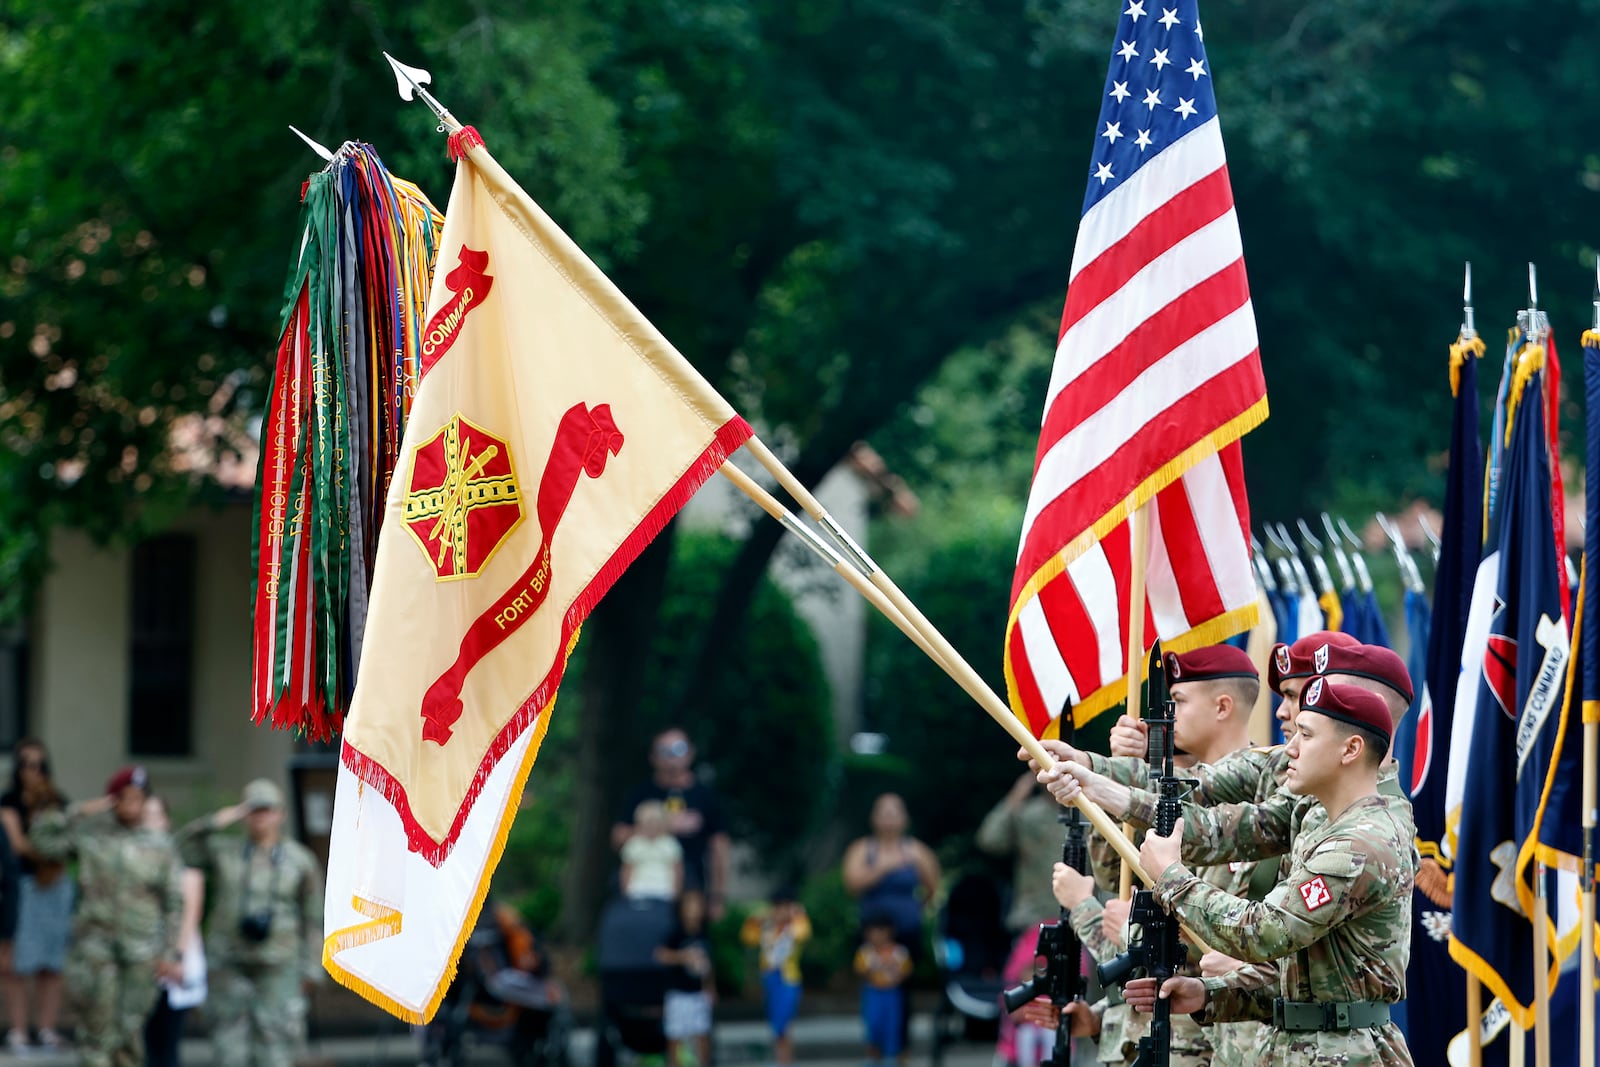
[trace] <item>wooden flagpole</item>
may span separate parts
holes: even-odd
[[[1466,987],[1466,1020],[1468,1043],[1469,1067],[1483,1067],[1482,1025],[1483,1017],[1481,980],[1473,972],[1468,972]],[[1515,1028],[1508,1026],[1508,1031]]]
[[[1141,676],[1145,658],[1143,649],[1149,534],[1150,501],[1146,501],[1131,515],[1131,559],[1130,592],[1127,610],[1127,639],[1126,714],[1135,719],[1140,719]],[[1120,874],[1119,899],[1129,900],[1132,893],[1132,872],[1124,865]],[[1132,840],[1135,831],[1131,824],[1124,822],[1122,830]]]

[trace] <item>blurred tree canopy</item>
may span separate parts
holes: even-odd
[[[925,496],[932,533],[903,532],[906,559],[1020,507],[1073,239],[1117,0],[541,0],[523,5],[254,4],[217,0],[200,9],[152,0],[13,0],[0,14],[0,443],[0,609],[22,607],[55,523],[111,538],[156,528],[205,490],[169,460],[166,433],[175,418],[193,412],[244,423],[258,413],[275,338],[300,180],[317,164],[284,128],[292,122],[327,144],[363,138],[444,206],[450,176],[431,114],[395,99],[380,48],[434,70],[438,96],[479,129],[504,163],[811,484],[865,437]],[[1524,263],[1541,264],[1541,295],[1563,342],[1587,322],[1600,180],[1589,43],[1600,0],[1330,0],[1317,4],[1205,0],[1204,16],[1275,417],[1245,441],[1254,508],[1263,518],[1435,492],[1445,433],[1444,346],[1455,336],[1461,260],[1474,259],[1481,329],[1490,337],[1525,299]],[[670,531],[613,592],[590,626],[570,888],[593,890],[602,874],[607,740],[642,729],[640,649],[650,649],[674,565]],[[685,717],[726,668],[718,641],[744,622],[779,531],[763,522],[701,596],[712,608],[669,702]],[[1034,357],[1001,375],[976,356],[949,405],[914,397],[953,352],[985,353],[997,341]],[[998,660],[999,629],[962,647],[976,664]]]

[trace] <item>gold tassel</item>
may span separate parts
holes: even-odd
[[[1524,388],[1534,373],[1543,369],[1545,365],[1545,349],[1542,345],[1528,344],[1519,352],[1507,403],[1507,413],[1505,433],[1505,447],[1510,446],[1515,415],[1519,405]]]
[[[1482,338],[1476,336],[1468,340],[1459,337],[1449,348],[1449,369],[1452,397],[1459,395],[1460,371],[1469,354],[1474,358],[1482,358],[1487,348]]]

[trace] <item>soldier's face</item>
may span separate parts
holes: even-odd
[[[1285,785],[1296,795],[1317,795],[1342,772],[1346,738],[1334,729],[1332,720],[1317,712],[1300,711],[1295,721],[1295,730],[1286,744],[1290,762]]]
[[[125,826],[137,826],[143,822],[147,796],[145,791],[139,787],[130,785],[122,789],[117,795],[113,809],[116,819]]]
[[[1199,752],[1208,748],[1218,726],[1218,704],[1214,685],[1206,682],[1176,683],[1170,688],[1174,705],[1174,745],[1187,752]]]
[[[1282,698],[1274,712],[1275,716],[1282,725],[1286,738],[1292,733],[1300,707],[1299,702],[1304,686],[1305,679],[1285,679],[1280,684],[1280,691]]]
[[[283,819],[283,809],[275,807],[270,808],[258,808],[248,813],[245,818],[247,833],[254,839],[260,840],[272,835],[281,827]]]

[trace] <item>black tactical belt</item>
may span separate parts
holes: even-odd
[[[1287,1031],[1337,1031],[1381,1026],[1391,1021],[1390,1004],[1378,1001],[1332,1002],[1297,1002],[1276,998],[1273,1007],[1273,1027]]]

